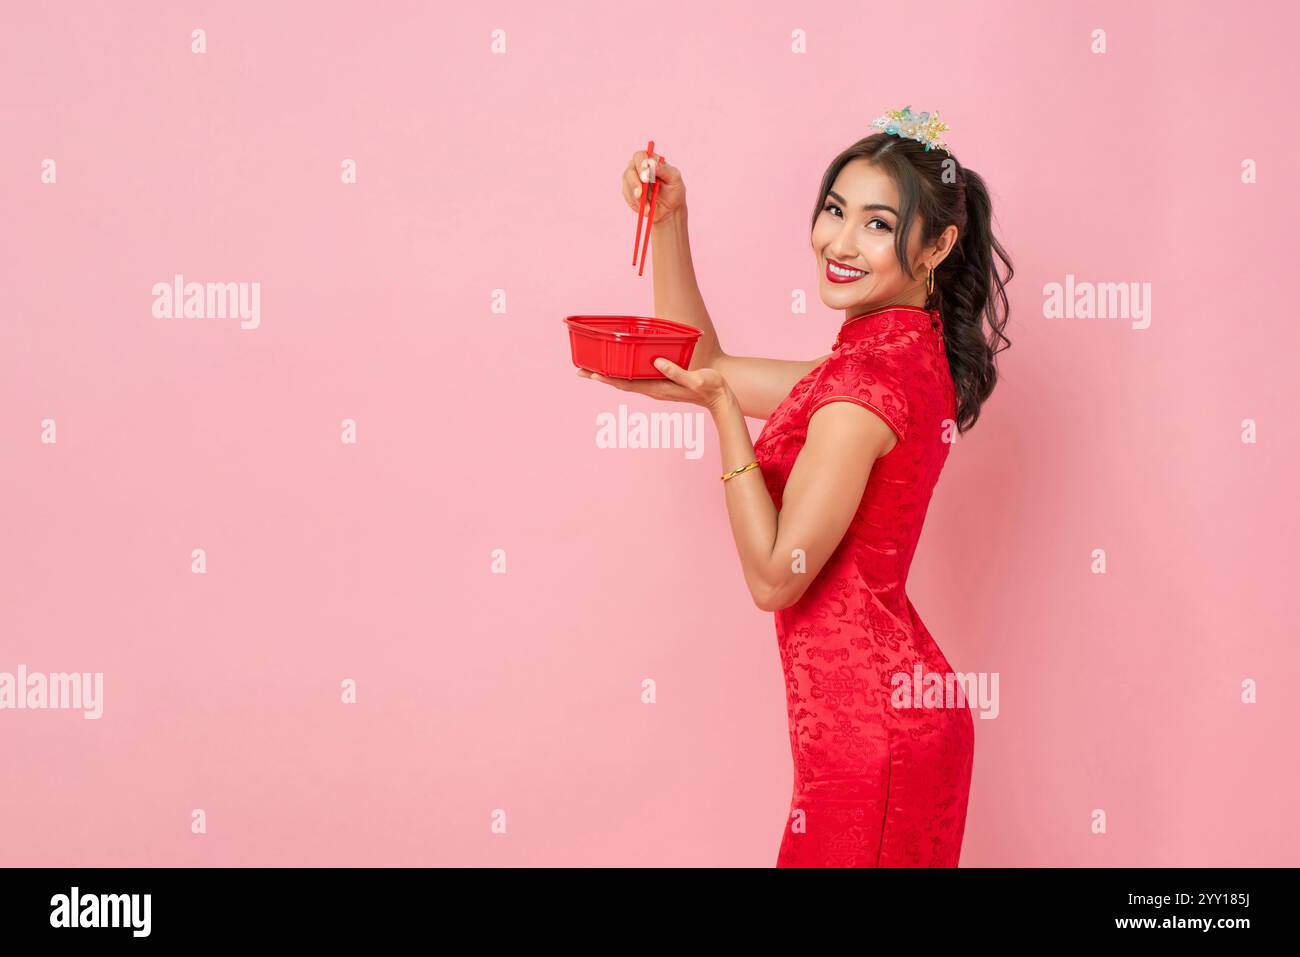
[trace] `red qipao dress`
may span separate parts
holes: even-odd
[[[794,773],[792,804],[778,853],[777,867],[958,866],[973,762],[974,724],[968,702],[954,707],[895,707],[895,675],[903,673],[913,685],[916,669],[946,677],[952,669],[906,595],[905,585],[931,495],[951,447],[946,439],[955,433],[956,399],[937,310],[893,305],[844,322],[831,355],[799,381],[766,422],[754,448],[776,509],[815,410],[841,400],[866,407],[885,421],[899,438],[894,448],[874,462],[862,500],[840,544],[797,603],[774,614],[785,679]]]

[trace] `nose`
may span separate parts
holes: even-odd
[[[857,250],[853,240],[852,228],[848,223],[826,247],[828,256],[846,265],[860,268],[859,264],[855,262],[857,255]]]

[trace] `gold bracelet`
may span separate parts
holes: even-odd
[[[735,476],[752,468],[758,467],[759,462],[756,460],[749,464],[728,472],[724,473],[721,477],[724,482]]]

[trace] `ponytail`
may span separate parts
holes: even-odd
[[[934,293],[929,307],[939,309],[943,322],[948,359],[957,393],[957,426],[960,433],[968,431],[978,419],[981,406],[994,389],[998,375],[994,356],[1011,345],[1004,332],[1010,312],[1005,287],[1015,273],[1009,255],[993,233],[991,200],[984,179],[972,170],[961,168],[958,175],[959,208],[958,243],[935,271]],[[1005,265],[1005,275],[998,274],[997,259]],[[987,338],[982,324],[987,319],[989,330]]]

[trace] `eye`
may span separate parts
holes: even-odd
[[[874,217],[868,221],[868,226],[872,223],[880,223],[883,228],[883,231],[892,232],[892,228],[888,222],[878,217]],[[833,202],[828,202],[823,206],[823,211],[833,211],[840,212],[840,207]]]

